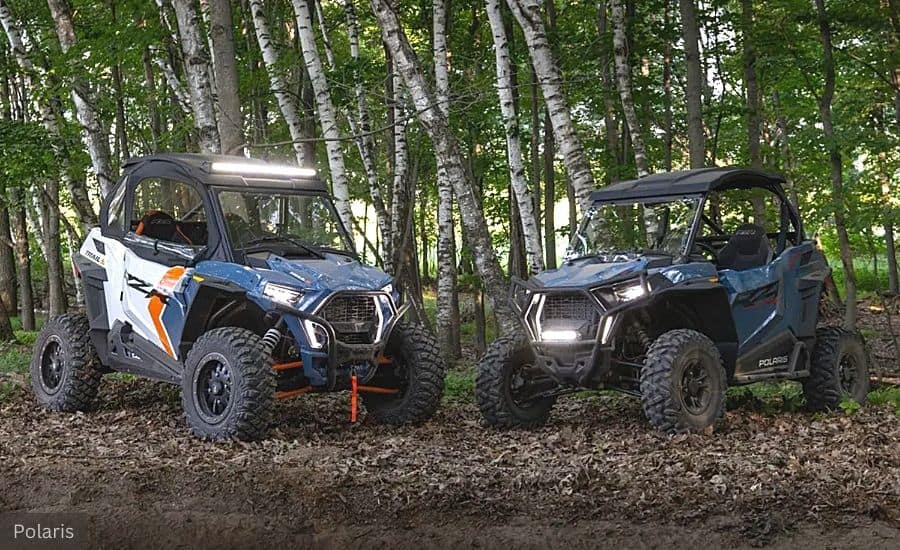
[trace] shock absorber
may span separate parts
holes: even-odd
[[[266,331],[261,340],[263,348],[269,356],[271,355],[281,340],[282,336],[281,332],[279,328],[284,319],[280,319],[273,327]]]

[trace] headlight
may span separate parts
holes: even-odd
[[[388,284],[381,288],[381,291],[391,295],[393,295],[394,290],[393,285],[393,283],[388,283]]]
[[[275,302],[290,306],[295,306],[304,295],[303,291],[271,283],[266,283],[262,291],[263,295]]]
[[[542,341],[557,342],[569,342],[577,340],[579,337],[579,333],[574,330],[544,330],[541,334]]]
[[[315,349],[322,349],[327,343],[328,337],[327,332],[323,326],[318,323],[307,319],[303,321],[303,326],[310,346]]]
[[[641,282],[632,284],[622,285],[614,288],[613,291],[617,299],[622,302],[626,302],[640,298],[646,295],[647,292]]]

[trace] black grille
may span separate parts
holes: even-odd
[[[594,310],[586,295],[578,293],[567,293],[565,294],[550,294],[546,295],[542,313],[542,321],[553,320],[557,319],[564,320],[587,320],[591,318]]]
[[[374,299],[370,296],[339,296],[331,300],[323,310],[322,315],[324,318],[332,323],[365,323],[374,319],[376,315],[376,308]]]
[[[331,299],[320,313],[333,327],[337,340],[346,344],[371,344],[377,336],[378,321],[375,298],[371,296],[338,296]]]

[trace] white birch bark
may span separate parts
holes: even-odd
[[[305,137],[303,126],[295,98],[290,94],[288,85],[278,66],[279,60],[279,55],[272,40],[263,0],[250,0],[250,9],[258,44],[260,48],[273,93],[276,98],[281,114],[287,125],[296,159],[299,166],[310,166],[314,164],[315,159],[307,159],[305,153],[302,141]]]
[[[394,152],[392,186],[391,219],[392,246],[390,251],[393,256],[392,267],[398,270],[400,257],[402,253],[402,237],[407,219],[405,214],[409,200],[407,189],[408,157],[408,147],[406,135],[407,124],[400,76],[395,69],[394,78],[393,96],[391,102],[394,124],[392,128],[393,148]]]
[[[164,56],[165,54],[156,47],[151,45],[150,50],[153,55],[153,61],[161,71],[165,79],[167,85],[174,94],[178,104],[185,114],[191,114],[190,96],[178,78],[173,67]]]
[[[534,210],[533,196],[527,184],[521,146],[520,133],[517,114],[515,109],[512,86],[512,73],[509,46],[500,6],[500,0],[487,0],[486,5],[493,36],[496,64],[496,84],[506,137],[509,177],[519,210],[529,271],[534,274],[543,270],[543,250]]]
[[[87,148],[96,177],[100,186],[101,194],[105,197],[115,182],[111,165],[108,132],[101,122],[96,109],[94,97],[86,80],[78,76],[72,79],[70,95],[76,110],[76,115],[81,127],[83,140]],[[62,52],[66,53],[77,43],[69,5],[63,0],[47,0],[51,12]]]
[[[383,259],[387,254],[392,237],[391,232],[390,216],[387,211],[382,194],[381,186],[376,163],[374,138],[371,134],[371,120],[363,82],[357,68],[361,61],[358,17],[353,0],[345,0],[345,11],[351,58],[354,63],[354,93],[357,105],[357,120],[352,116],[348,116],[351,126],[351,130],[356,136],[356,143],[362,159],[369,189],[376,214],[376,219],[381,236]]]
[[[212,36],[212,32],[207,32],[207,51],[210,53],[207,68],[209,76],[210,88],[214,98],[218,96],[217,74],[218,74],[216,66],[217,60],[213,53],[214,49],[214,45]],[[201,19],[205,28],[212,29],[211,14],[212,9],[209,0],[198,0],[199,4]],[[214,106],[216,110],[216,115],[219,115],[219,106],[217,102]]]
[[[590,194],[594,189],[595,185],[589,164],[570,114],[562,84],[562,76],[549,44],[543,19],[540,0],[506,0],[515,18],[523,30],[535,71],[537,75],[548,111],[558,147],[562,153],[569,179],[575,191],[577,200],[583,211],[590,206]]]
[[[335,108],[332,101],[321,60],[318,51],[312,26],[311,14],[308,0],[292,0],[297,23],[297,29],[304,60],[315,96],[317,111],[325,142],[332,182],[332,189],[338,213],[348,232],[353,231],[348,182],[345,169]]]
[[[627,37],[626,33],[625,10],[622,0],[612,0],[611,4],[614,33],[613,38],[617,85],[623,108],[624,116],[629,128],[638,176],[642,177],[649,174],[649,168],[641,126],[635,110],[632,90],[631,69],[628,58]]]
[[[207,54],[204,48],[200,26],[200,16],[191,0],[173,0],[183,56],[188,88],[195,126],[199,134],[199,141],[202,151],[208,153],[218,153],[220,149],[220,141],[215,112],[215,105],[209,76],[210,72]]]
[[[442,354],[450,365],[458,353],[458,324],[459,320],[457,288],[458,280],[452,185],[442,164],[438,161],[437,185],[438,189],[437,236],[437,312],[436,317],[437,333]],[[444,116],[449,120],[449,68],[446,31],[447,27],[447,0],[433,0],[433,51],[435,79],[435,91],[439,108]]]
[[[59,121],[60,113],[56,112],[47,100],[39,99],[37,103],[42,125],[50,137],[50,144],[55,158],[60,166],[60,175],[69,192],[74,207],[79,216],[82,228],[86,229],[97,224],[97,218],[92,206],[84,183],[75,179],[72,175],[71,162],[65,147]],[[36,74],[36,68],[30,56],[29,50],[23,38],[19,23],[12,14],[5,0],[0,0],[0,23],[3,27],[17,64],[21,68],[24,86],[32,90],[37,90],[31,75]]]
[[[449,127],[447,119],[439,109],[435,108],[437,101],[435,94],[428,84],[419,60],[413,51],[400,25],[396,14],[386,0],[369,0],[379,23],[383,40],[392,54],[397,72],[401,75],[412,98],[418,119],[429,135],[435,149],[437,158],[451,181],[460,207],[460,215],[468,237],[475,263],[487,293],[491,298],[494,310],[502,332],[511,333],[518,329],[518,322],[513,314],[506,298],[508,288],[495,253],[481,205],[477,199],[472,176],[467,169],[458,142]]]
[[[328,34],[321,3],[321,0],[311,0],[315,3],[316,16],[322,38],[324,51],[326,55],[326,60],[330,69],[334,70],[336,66],[335,58]]]

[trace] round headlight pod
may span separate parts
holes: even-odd
[[[380,289],[381,291],[392,295],[394,291],[393,282],[391,282],[384,286]]]

